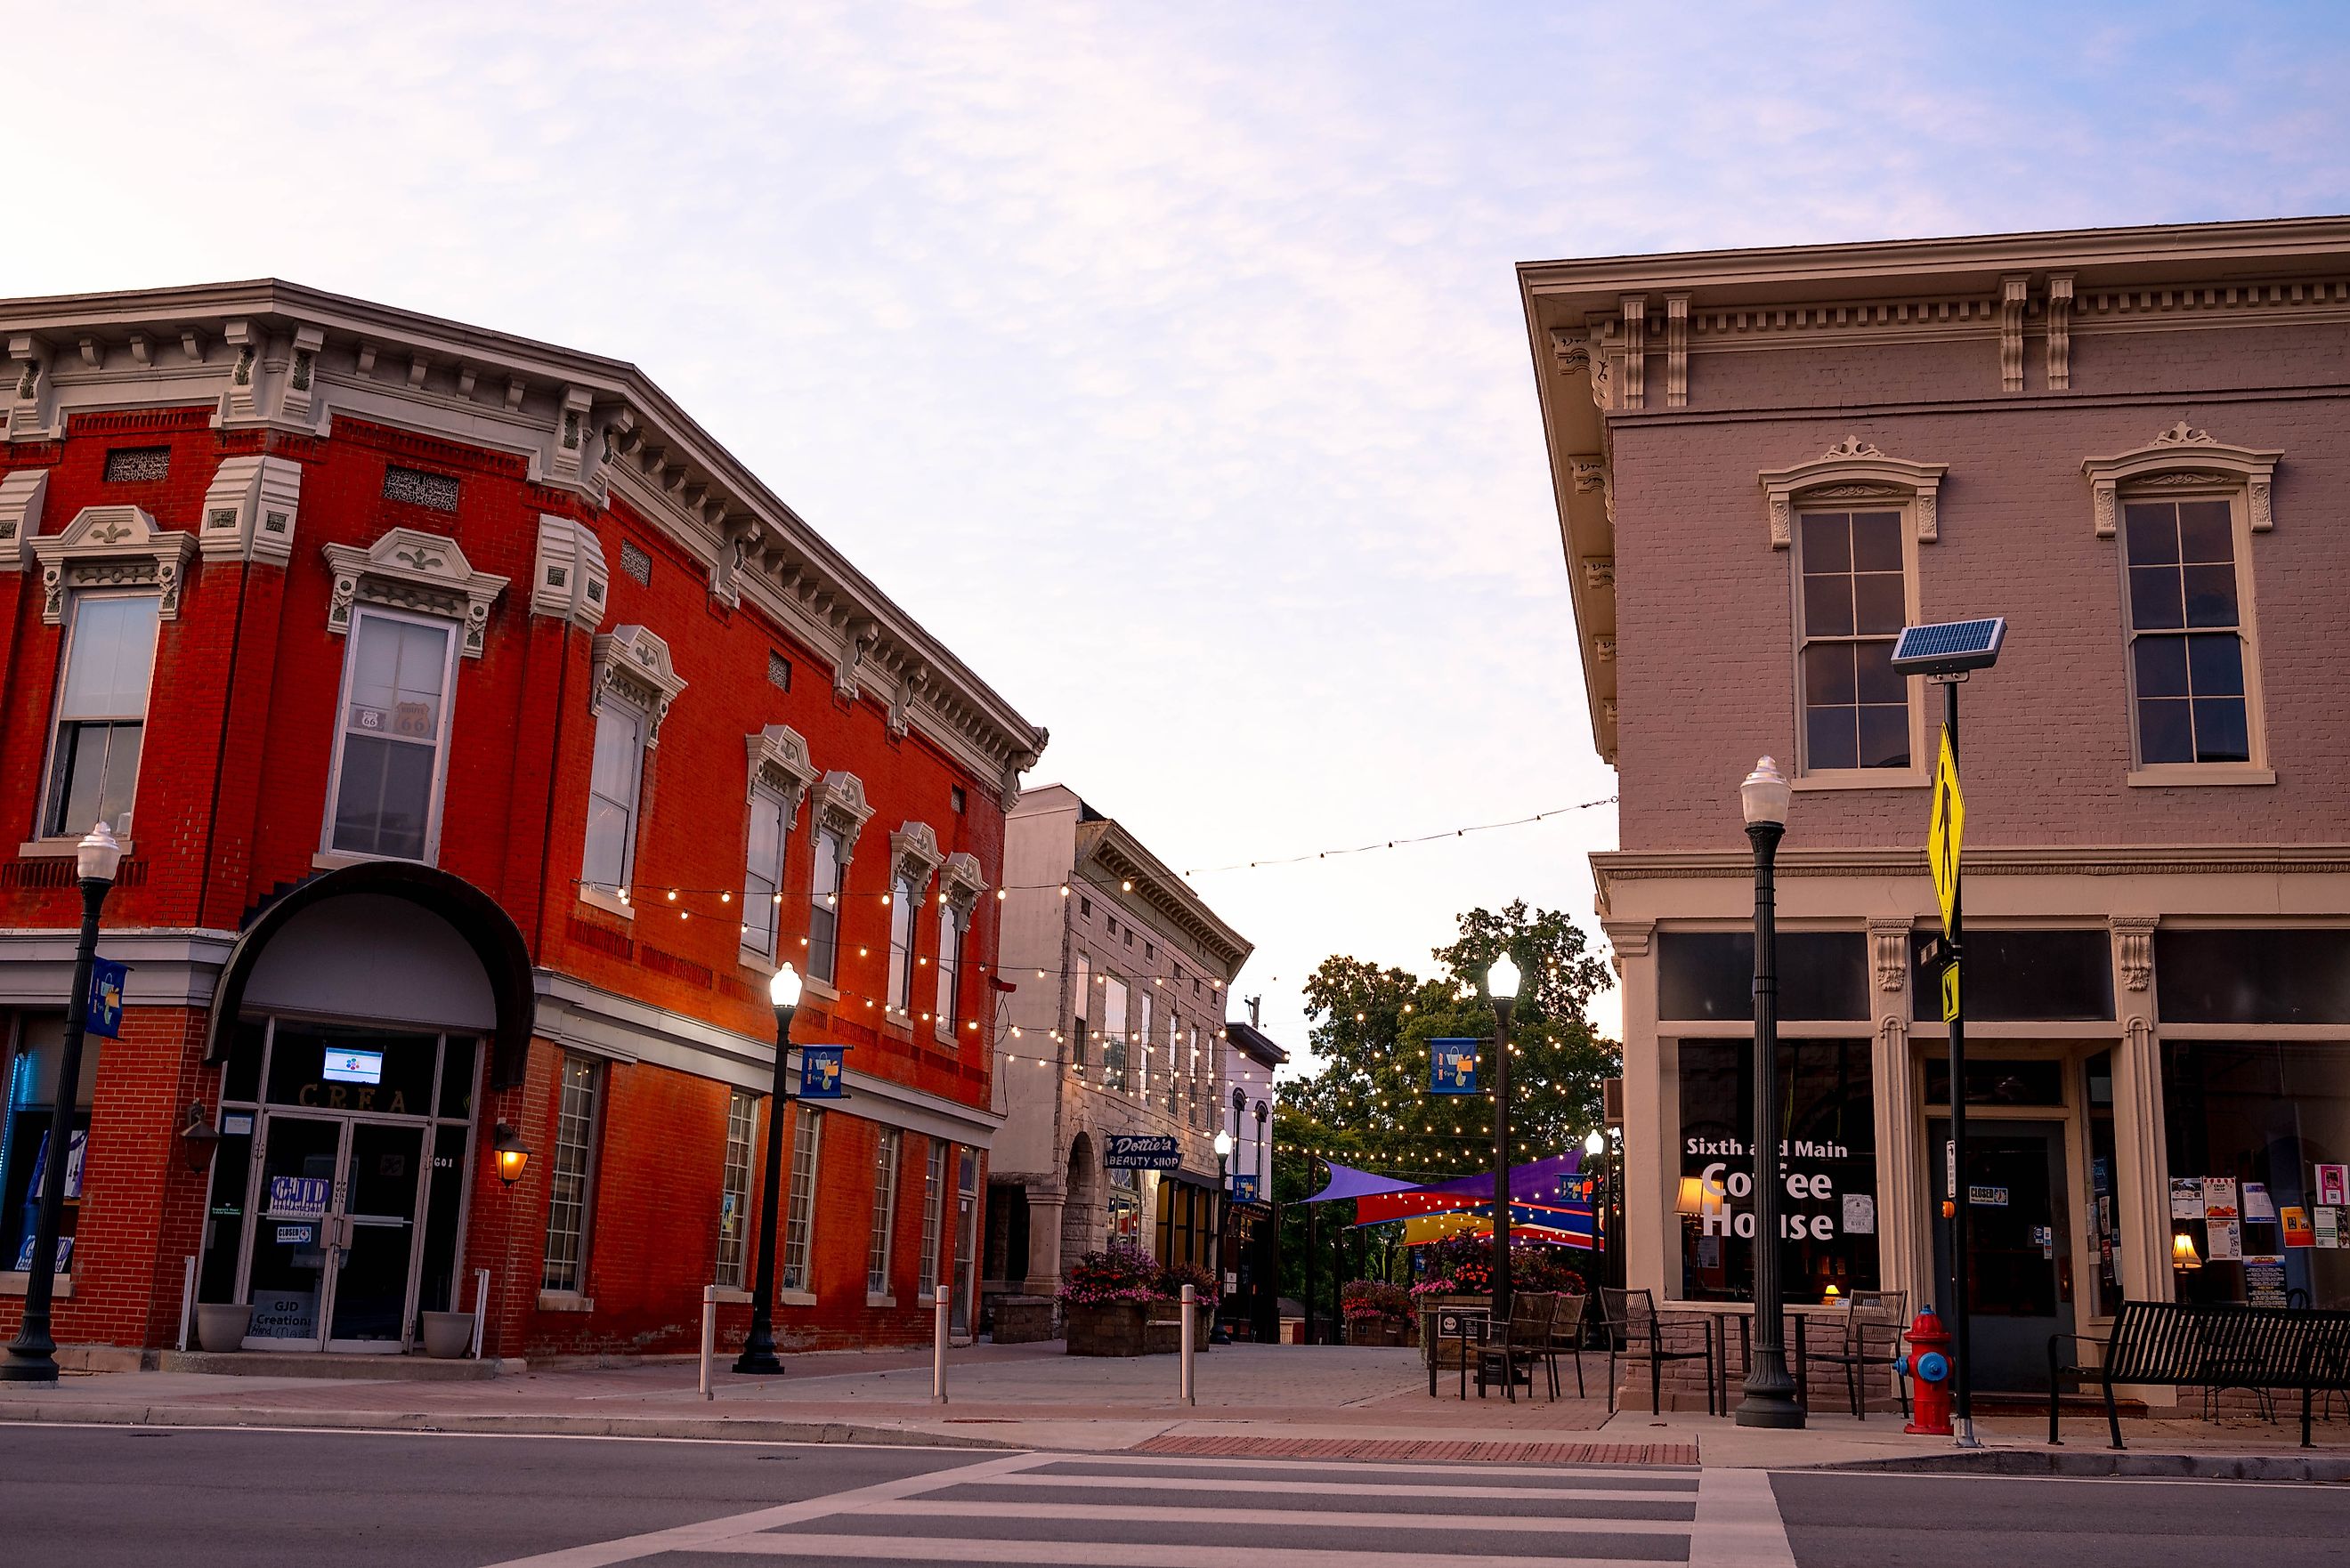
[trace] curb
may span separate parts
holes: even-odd
[[[983,1438],[858,1423],[764,1418],[588,1417],[558,1415],[444,1413],[431,1416],[392,1412],[359,1414],[303,1408],[276,1410],[244,1407],[154,1406],[0,1401],[0,1423],[209,1428],[263,1428],[516,1436],[594,1437],[927,1447],[1000,1450],[1020,1446]]]
[[[2324,1483],[2350,1482],[2350,1454],[2335,1453],[2282,1455],[2140,1453],[2110,1450],[2067,1452],[2047,1449],[1984,1449],[1980,1451],[1835,1462],[1797,1468],[1814,1471],[1902,1474],[1975,1474],[2018,1477],[2121,1478]]]

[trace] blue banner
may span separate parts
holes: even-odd
[[[93,959],[90,981],[84,1019],[86,1031],[109,1039],[118,1038],[122,1009],[122,1000],[128,971],[127,964],[102,959]]]
[[[1235,1173],[1232,1178],[1232,1201],[1237,1204],[1253,1203],[1258,1201],[1258,1177],[1253,1174],[1244,1174]]]
[[[1479,1054],[1486,1043],[1476,1039],[1440,1038],[1430,1040],[1430,1092],[1441,1095],[1463,1095],[1477,1093],[1477,1062]]]
[[[799,1048],[802,1059],[798,1097],[808,1100],[835,1100],[846,1098],[844,1081],[844,1045],[804,1045]]]

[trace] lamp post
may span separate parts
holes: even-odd
[[[1792,791],[1772,758],[1763,756],[1739,789],[1744,818],[1755,856],[1754,973],[1752,986],[1754,1100],[1752,1140],[1754,1201],[1753,1277],[1756,1323],[1754,1350],[1735,1420],[1741,1426],[1797,1429],[1804,1426],[1804,1411],[1797,1402],[1784,1352],[1784,1315],[1779,1271],[1781,1189],[1778,1126],[1774,857],[1784,828]]]
[[[0,1364],[0,1382],[56,1382],[58,1377],[51,1321],[57,1257],[92,971],[101,909],[114,881],[123,851],[107,824],[100,820],[77,847],[77,868],[84,908],[60,1048],[56,1090],[20,1330]]]
[[[766,1141],[762,1204],[759,1213],[756,1268],[750,1329],[744,1346],[732,1370],[740,1375],[782,1375],[785,1369],[776,1354],[773,1328],[773,1306],[775,1278],[775,1239],[782,1179],[784,1116],[791,1098],[787,1059],[792,1020],[802,992],[802,980],[793,966],[786,962],[774,973],[769,987],[777,1023],[771,1103]]]
[[[1213,1251],[1218,1309],[1212,1319],[1210,1339],[1210,1345],[1227,1345],[1232,1342],[1226,1324],[1223,1282],[1230,1219],[1229,1191],[1226,1184],[1228,1163],[1235,1145],[1230,1127],[1220,1127],[1212,1142],[1219,1167],[1217,1210],[1214,1217],[1216,1243]]]
[[[1492,1076],[1494,1100],[1493,1132],[1495,1151],[1492,1279],[1494,1323],[1498,1328],[1510,1321],[1512,1282],[1509,1247],[1509,1058],[1511,1024],[1521,977],[1518,968],[1506,950],[1497,958],[1487,974],[1487,994],[1496,1014],[1497,1026]]]

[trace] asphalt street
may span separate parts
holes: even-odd
[[[670,1568],[781,1558],[796,1563],[972,1563],[1193,1568],[1223,1553],[1252,1553],[1290,1568],[1495,1568],[1669,1562],[1731,1568],[1890,1568],[1900,1564],[2094,1567],[2177,1561],[2257,1562],[2266,1568],[2344,1562],[2350,1532],[2350,1488],[1835,1474],[1609,1466],[1409,1465],[824,1446],[232,1429],[0,1426],[0,1532],[10,1563],[372,1568],[376,1564],[584,1568],[627,1563]]]

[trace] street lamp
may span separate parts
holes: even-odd
[[[57,1255],[93,964],[101,908],[115,878],[123,849],[102,819],[78,846],[76,856],[83,913],[59,1054],[58,1071],[20,1331],[0,1363],[0,1382],[56,1382],[58,1376],[51,1323]]]
[[[1223,1303],[1223,1266],[1230,1220],[1230,1203],[1226,1175],[1229,1159],[1235,1147],[1235,1141],[1229,1127],[1220,1127],[1213,1140],[1213,1148],[1218,1161],[1219,1172],[1214,1257],[1217,1273],[1216,1289],[1218,1309],[1213,1318],[1210,1337],[1211,1345],[1226,1345],[1231,1343]]]
[[[1511,1307],[1511,1267],[1509,1252],[1509,1072],[1510,1028],[1521,977],[1517,965],[1504,950],[1489,969],[1486,990],[1496,1016],[1497,1025],[1492,1077],[1494,1100],[1493,1132],[1495,1151],[1492,1283],[1493,1293],[1493,1320],[1497,1328],[1508,1324]]]
[[[1735,1419],[1740,1426],[1801,1429],[1805,1419],[1785,1360],[1783,1307],[1779,1276],[1781,1188],[1778,1128],[1774,856],[1784,829],[1792,790],[1772,758],[1764,755],[1741,785],[1742,807],[1755,858],[1754,974],[1752,988],[1754,1098],[1752,1139],[1754,1201],[1753,1279],[1756,1325],[1754,1349]]]
[[[785,1370],[775,1352],[773,1326],[773,1305],[775,1277],[775,1234],[782,1178],[784,1114],[791,1099],[787,1060],[792,1020],[802,992],[802,980],[788,961],[774,972],[769,988],[777,1024],[764,1178],[764,1192],[759,1214],[756,1271],[749,1334],[733,1370],[737,1374],[782,1375]]]

